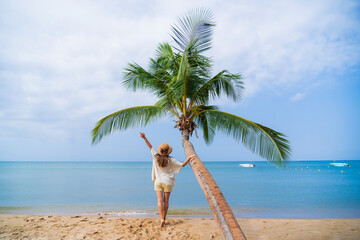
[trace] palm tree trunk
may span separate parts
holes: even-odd
[[[195,176],[209,204],[215,218],[217,222],[220,233],[223,239],[228,239],[226,240],[235,239],[246,239],[246,238],[239,225],[232,211],[219,188],[209,172],[201,161],[198,157],[191,159],[190,164]],[[182,130],[182,143],[186,156],[197,155],[192,144],[189,140],[189,130]]]

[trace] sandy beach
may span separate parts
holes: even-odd
[[[215,221],[209,218],[169,218],[165,227],[159,228],[159,220],[155,218],[127,218],[99,216],[69,216],[47,215],[18,215],[0,214],[0,239],[70,239],[68,240],[77,239],[135,239],[220,239]],[[239,223],[247,238],[248,239],[314,239],[318,240],[323,239],[360,239],[360,219],[238,219]]]

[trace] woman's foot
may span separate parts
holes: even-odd
[[[165,219],[162,219],[161,222],[161,227],[164,227],[165,225]]]

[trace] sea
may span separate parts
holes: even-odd
[[[20,162],[0,161],[0,214],[13,214],[102,215],[132,217],[149,217],[157,215],[157,202],[151,179],[152,162]],[[266,161],[246,162],[203,162],[212,175],[237,218],[360,218],[360,161],[351,161],[335,161],[349,163],[348,167],[335,167],[330,165],[333,161],[289,161],[286,167],[279,167]],[[208,204],[189,164],[176,175],[176,183],[170,198],[169,215],[200,217],[212,217]],[[253,163],[256,167],[248,168],[240,167],[241,163]]]

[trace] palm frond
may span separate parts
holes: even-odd
[[[156,106],[165,107],[165,108],[173,110],[175,116],[179,118],[180,118],[177,108],[176,108],[179,104],[180,103],[173,102],[171,98],[167,97],[163,97],[154,104]]]
[[[213,22],[213,15],[211,11],[202,8],[198,8],[190,11],[181,18],[178,19],[178,23],[172,26],[172,38],[177,44],[179,48],[175,48],[181,52],[183,52],[192,44],[192,48],[194,48],[198,51],[201,52],[211,48],[212,29],[215,25]]]
[[[196,72],[198,75],[199,76],[207,79],[210,78],[211,71],[212,65],[212,60],[210,57],[204,56],[195,51],[196,52],[190,52],[189,55],[188,60],[189,64],[192,68],[196,69]]]
[[[207,104],[210,99],[214,99],[220,97],[221,93],[222,93],[236,101],[240,100],[242,96],[243,84],[241,80],[241,75],[237,74],[230,74],[227,70],[223,70],[206,82],[194,93],[191,100],[197,104]]]
[[[169,43],[163,42],[165,43],[160,43],[157,49],[156,50],[156,56],[159,58],[167,58],[172,59],[174,58],[174,54],[172,50],[172,48]]]
[[[171,47],[170,44],[166,43],[160,43],[156,51],[156,63],[163,68],[163,70],[170,72],[168,73],[173,73],[173,71],[177,69],[176,68],[174,69],[174,65],[176,65],[176,61],[174,61],[176,56],[173,52]]]
[[[207,116],[205,112],[202,113],[198,115],[194,118],[194,122],[202,129],[203,133],[203,137],[206,144],[210,144],[213,140],[215,133],[215,129],[210,125],[209,124]]]
[[[185,51],[182,56],[178,71],[176,75],[176,78],[173,78],[173,79],[169,85],[169,87],[171,90],[171,94],[170,98],[174,99],[174,101],[179,101],[181,102],[181,106],[180,110],[184,113],[185,113],[186,103],[186,97],[187,79],[188,71],[190,67],[188,63],[188,59],[187,58],[188,55]]]
[[[150,58],[150,69],[151,70],[147,71],[139,65],[135,63],[129,64],[125,70],[124,75],[123,85],[128,89],[135,91],[141,89],[147,90],[156,95],[160,98],[168,95],[172,95],[173,93],[169,87],[169,83],[171,82],[173,78],[172,74],[167,71],[154,60]]]
[[[165,116],[167,112],[168,113],[173,112],[165,107],[155,106],[139,106],[125,109],[118,111],[107,116],[98,121],[95,127],[91,132],[92,136],[92,143],[94,144],[99,142],[102,138],[104,136],[109,134],[115,130],[121,131],[132,127],[139,126],[146,126],[150,122]]]
[[[124,81],[123,79],[123,84],[127,89],[131,89],[135,91],[139,89],[145,89],[149,86],[148,81],[154,78],[155,77],[139,65],[136,63],[129,63],[127,68],[125,68],[123,75]]]
[[[285,135],[269,128],[241,117],[228,113],[216,110],[210,110],[206,112],[209,124],[216,130],[222,131],[240,141],[249,149],[253,152],[266,159],[283,166],[285,162],[290,156],[290,150],[289,141],[285,139]]]
[[[185,51],[182,56],[181,62],[179,67],[179,71],[178,72],[176,81],[177,85],[181,85],[183,88],[183,92],[180,96],[186,95],[186,77],[189,67],[190,67],[188,61],[188,55]]]
[[[206,83],[206,78],[208,73],[201,73],[203,70],[198,67],[198,65],[192,64],[189,61],[188,54],[185,52],[182,57],[182,59],[175,79],[169,84],[169,89],[170,87],[172,92],[171,97],[173,99],[181,99],[181,103],[186,103],[185,99],[190,99],[198,89]],[[185,104],[182,104],[183,108],[185,107]],[[184,109],[181,110],[184,112]]]
[[[193,120],[203,132],[203,137],[206,144],[210,144],[212,142],[215,135],[215,129],[209,123],[208,118],[206,114],[207,111],[212,110],[217,110],[218,108],[217,106],[209,105],[196,105],[198,106],[193,106],[191,109],[191,113],[190,120]]]
[[[153,105],[167,108],[172,108],[172,104],[170,99],[168,97],[164,97],[160,99]]]
[[[191,107],[191,111],[193,114],[193,118],[192,116],[191,120],[195,118],[198,115],[206,112],[212,110],[218,110],[219,108],[218,106],[212,105],[206,105],[202,104],[200,105],[196,105]]]

